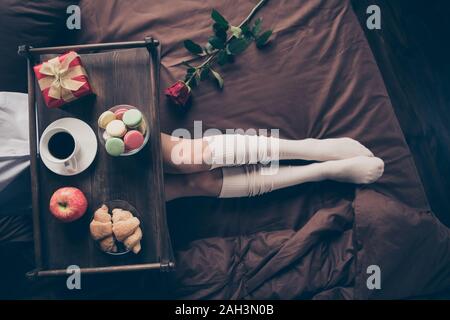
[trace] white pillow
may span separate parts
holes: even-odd
[[[29,166],[29,143],[28,120],[28,99],[27,94],[10,92],[0,92],[0,192],[19,174]]]

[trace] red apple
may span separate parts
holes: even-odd
[[[87,209],[88,203],[86,198],[82,191],[76,188],[72,187],[64,187],[55,191],[51,198],[49,207],[51,212],[55,217],[63,222],[71,222],[76,220],[83,216]]]

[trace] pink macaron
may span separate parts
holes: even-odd
[[[121,108],[117,109],[114,113],[116,117],[116,119],[121,120],[122,120],[123,116],[126,111],[128,111],[128,109],[124,108]]]
[[[144,137],[142,133],[136,130],[130,130],[125,134],[124,139],[125,147],[127,151],[129,151],[137,149],[142,146],[142,145],[144,141]]]

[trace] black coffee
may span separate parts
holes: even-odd
[[[69,157],[73,153],[75,146],[75,141],[73,137],[69,133],[65,132],[58,132],[51,137],[48,143],[48,149],[53,156],[58,159],[65,159]]]

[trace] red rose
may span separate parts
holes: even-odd
[[[182,81],[178,81],[170,87],[165,90],[165,95],[171,99],[174,103],[181,106],[185,106],[189,99],[191,94],[191,90],[189,86],[184,82]]]

